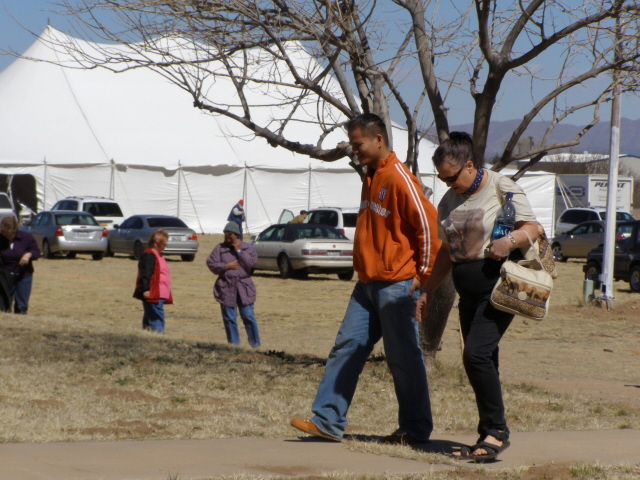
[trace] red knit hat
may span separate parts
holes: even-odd
[[[243,205],[244,203],[244,202],[241,198],[238,202],[238,204]]]

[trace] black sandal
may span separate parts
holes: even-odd
[[[457,459],[472,460],[476,462],[482,462],[496,460],[499,454],[505,450],[510,446],[510,442],[505,440],[500,446],[483,441],[473,446],[462,446],[460,450],[460,455],[451,456]],[[475,455],[472,453],[478,449],[484,449],[487,453],[485,454]]]
[[[489,430],[486,434],[486,436],[482,436],[477,440],[475,445],[471,446],[462,446],[460,450],[460,455],[452,455],[453,458],[458,459],[472,460],[476,462],[482,462],[496,460],[499,454],[505,450],[510,446],[509,437],[509,432],[507,428],[505,431],[493,430]],[[502,445],[499,446],[495,444],[486,442],[486,437],[490,435],[499,440],[502,441]],[[480,455],[473,455],[473,452],[480,448],[483,449],[488,453]]]

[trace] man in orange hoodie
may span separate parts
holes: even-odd
[[[415,318],[415,307],[421,284],[425,283],[431,271],[440,243],[437,233],[437,210],[423,195],[418,181],[390,150],[385,124],[376,114],[363,114],[352,119],[347,126],[352,153],[366,169],[354,242],[354,265],[358,278],[312,407],[313,417],[308,420],[293,418],[291,425],[309,434],[337,441],[342,440],[347,422],[346,416],[356,388],[359,376],[375,344],[382,338],[388,365],[392,375],[399,406],[398,429],[384,438],[385,443],[408,444],[427,442],[433,428],[425,365],[419,343],[418,323]]]

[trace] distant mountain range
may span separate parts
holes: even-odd
[[[609,153],[610,121],[601,121],[582,137],[580,144],[570,149],[556,150],[555,153],[564,152],[582,153],[586,151],[590,153]],[[507,121],[492,121],[489,129],[488,146],[485,159],[501,154],[513,131],[518,125],[521,120],[511,120]],[[640,156],[640,120],[632,120],[623,118],[621,124],[620,153]],[[558,124],[551,134],[549,144],[572,139],[583,126]],[[528,140],[531,136],[534,143],[542,138],[548,125],[543,122],[532,122],[520,140],[527,145]],[[472,124],[451,126],[450,131],[465,131],[471,133]]]

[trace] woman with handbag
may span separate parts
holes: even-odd
[[[461,331],[464,342],[463,361],[466,373],[475,394],[479,415],[478,432],[480,436],[475,445],[461,448],[460,452],[454,452],[453,457],[478,461],[495,460],[509,445],[509,430],[506,423],[498,367],[499,342],[515,315],[495,309],[490,303],[491,293],[500,275],[500,265],[514,249],[530,245],[524,230],[533,238],[537,237],[537,222],[524,192],[514,182],[500,174],[483,168],[482,160],[475,157],[471,135],[461,132],[451,132],[449,138],[436,149],[433,159],[439,178],[449,186],[438,207],[440,237],[443,241],[429,280],[423,286],[421,296],[416,306],[416,318],[425,318],[435,291],[448,273],[452,272],[454,284],[458,293]],[[507,192],[512,192],[516,213],[515,229],[504,237],[490,241],[497,213]]]

